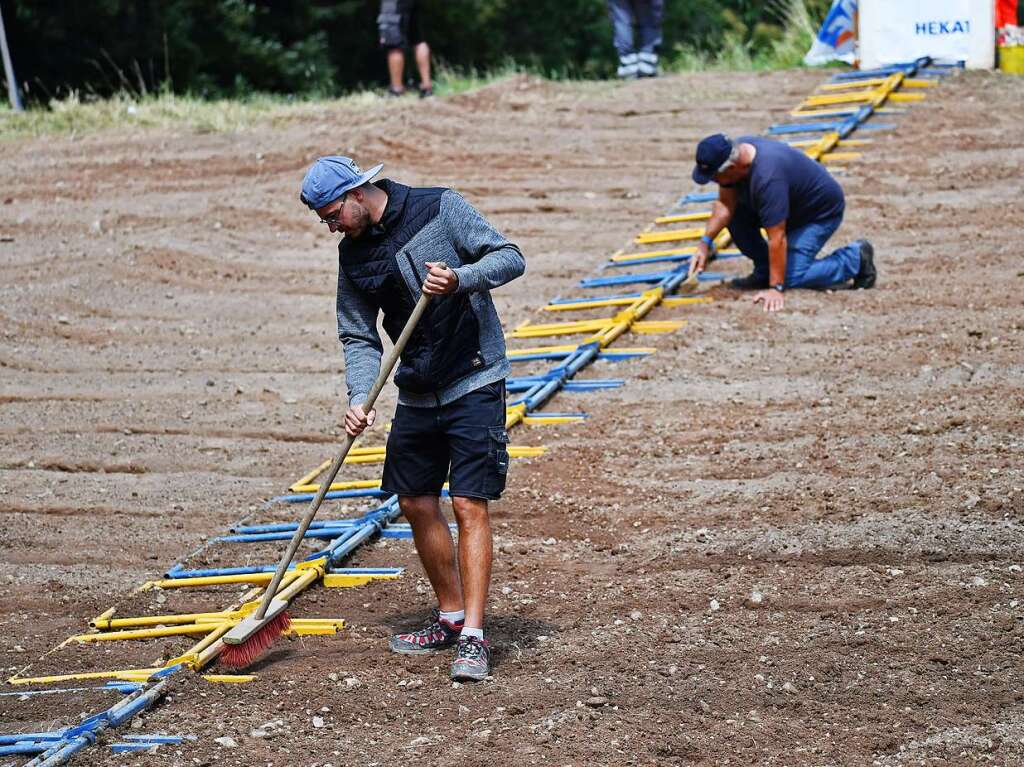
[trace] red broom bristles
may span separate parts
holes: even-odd
[[[220,664],[227,667],[237,669],[245,668],[257,660],[282,634],[288,630],[291,624],[290,615],[285,611],[274,617],[242,643],[236,645],[224,644],[219,656]]]

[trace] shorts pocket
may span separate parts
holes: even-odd
[[[489,443],[487,466],[487,473],[484,485],[486,494],[498,497],[505,489],[510,458],[508,450],[509,438],[507,431],[503,425],[494,427],[488,427]]]

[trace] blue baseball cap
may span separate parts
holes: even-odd
[[[692,175],[693,181],[701,186],[710,182],[724,163],[728,161],[733,148],[733,142],[726,136],[720,133],[706,137],[698,144],[696,152],[696,163]]]
[[[314,210],[321,208],[340,198],[348,191],[362,185],[380,173],[384,166],[380,163],[364,173],[352,159],[344,156],[325,156],[317,159],[307,172],[301,186],[300,200],[310,208]]]

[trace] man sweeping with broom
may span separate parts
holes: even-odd
[[[504,237],[455,191],[442,188],[412,188],[387,179],[372,183],[382,164],[364,173],[346,156],[320,157],[304,177],[301,199],[332,232],[341,232],[337,302],[338,333],[344,349],[349,405],[343,424],[353,438],[375,422],[375,412],[362,407],[380,369],[383,348],[377,328],[378,314],[392,342],[399,336],[422,291],[433,298],[404,349],[394,380],[400,394],[386,450],[381,490],[399,496],[400,507],[412,527],[415,546],[439,602],[425,628],[390,638],[391,651],[419,655],[457,646],[450,676],[457,680],[483,680],[490,672],[490,649],[484,637],[484,613],[491,572],[492,544],[487,502],[499,498],[505,486],[508,463],[504,380],[510,371],[502,328],[489,292],[525,273],[525,260],[519,248]],[[447,480],[459,534],[458,555],[438,500]]]

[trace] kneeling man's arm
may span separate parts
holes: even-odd
[[[778,224],[767,228],[769,252],[769,286],[784,284],[785,280],[787,260],[787,248],[786,221],[784,220]]]

